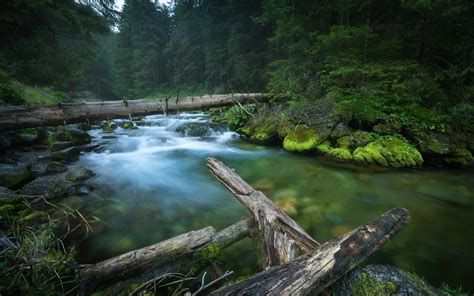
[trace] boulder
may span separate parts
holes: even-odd
[[[0,164],[0,185],[12,189],[19,189],[25,184],[32,180],[34,176],[30,165],[20,165],[4,164]]]
[[[404,167],[419,167],[423,164],[423,159],[419,151],[409,143],[402,139],[390,136],[384,136],[386,137],[381,137],[370,143],[365,146],[356,148],[353,152],[353,158],[356,162],[368,164],[373,164],[388,167],[393,167],[397,168]]]
[[[68,134],[64,131],[57,131],[51,135],[51,138],[55,141],[68,141]]]
[[[64,196],[67,194],[70,183],[64,180],[64,174],[57,175],[51,175],[40,177],[27,184],[21,189],[20,194],[34,197],[38,196],[42,196],[47,199],[52,199]]]
[[[357,267],[332,285],[328,289],[329,294],[342,296],[359,295],[435,295],[442,295],[440,292],[418,276],[407,272],[397,267],[381,265],[370,265],[363,267]]]
[[[94,172],[82,166],[78,166],[70,170],[65,176],[66,180],[73,182],[83,181],[95,175]]]
[[[1,132],[0,135],[0,148],[4,149],[10,147],[12,144],[12,140],[10,134],[11,133],[5,132]]]
[[[217,132],[222,132],[226,131],[226,127],[221,124],[210,122],[193,122],[187,123],[181,125],[176,128],[176,132],[183,134],[184,136],[197,137],[208,137],[213,135]]]
[[[62,141],[58,142],[53,142],[49,147],[50,150],[53,151],[57,151],[61,150],[74,146],[74,143],[67,141]]]
[[[16,192],[12,190],[11,190],[8,188],[1,186],[0,187],[0,199],[5,196],[17,195],[16,194]]]
[[[54,161],[49,163],[48,163],[46,167],[46,174],[57,174],[65,172],[68,170],[67,166],[59,162]]]
[[[79,129],[73,128],[68,128],[67,131],[68,138],[70,141],[71,142],[77,145],[78,144],[87,144],[91,142],[91,136],[85,131]]]
[[[320,136],[315,130],[309,128],[305,125],[298,125],[296,129],[290,132],[285,138],[283,142],[283,146],[285,150],[293,152],[297,151],[298,152],[307,152],[316,149],[318,145],[322,143],[325,139]]]
[[[345,124],[341,122],[336,125],[332,131],[331,130],[330,137],[333,139],[337,139],[342,137],[351,135],[352,134],[352,130]]]
[[[472,153],[469,150],[469,146],[472,141],[467,134],[451,134],[429,131],[406,131],[407,137],[413,142],[429,163],[439,166],[452,166],[456,167],[472,165],[473,159]]]

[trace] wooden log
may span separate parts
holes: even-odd
[[[299,257],[290,262],[267,270],[254,276],[247,280],[214,291],[209,295],[316,295],[333,283],[364,260],[404,228],[410,219],[408,211],[400,207],[389,211],[377,219],[359,227],[352,231],[336,238],[324,244],[317,250]]]
[[[231,169],[215,158],[211,157],[207,159],[207,165],[213,175],[231,191],[236,197],[253,215],[263,240],[267,266],[274,266],[291,261],[297,256],[297,252],[306,253],[314,250],[320,245],[308,234],[292,219],[261,192],[255,190]]]
[[[68,123],[84,122],[88,120],[99,120],[111,118],[128,118],[130,114],[134,116],[138,116],[162,113],[166,111],[180,111],[204,109],[214,107],[224,106],[234,104],[236,100],[241,103],[248,102],[266,102],[269,98],[268,94],[258,93],[252,93],[250,94],[228,94],[185,97],[178,100],[154,99],[127,100],[78,103],[68,103],[49,106],[40,106],[28,107],[24,106],[10,107],[4,107],[0,108],[0,131],[39,126],[53,126]]]
[[[215,229],[211,227],[207,227],[196,231],[192,231],[146,247],[136,250],[90,265],[86,265],[80,266],[78,273],[79,282],[81,283],[81,290],[86,294],[111,285],[117,282],[138,276],[144,276],[155,277],[169,273],[188,273],[194,265],[205,266],[207,260],[202,252],[209,247],[223,249],[246,237],[253,235],[253,219],[248,218],[240,221],[216,233]]]

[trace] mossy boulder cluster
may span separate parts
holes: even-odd
[[[255,111],[250,115],[246,114],[244,118],[239,116],[238,125],[234,125],[235,130],[247,137],[250,141],[260,144],[281,144],[285,150],[292,152],[319,154],[336,161],[395,168],[415,168],[420,167],[425,163],[438,166],[463,167],[472,165],[473,161],[472,152],[474,148],[474,135],[450,135],[446,133],[427,131],[422,132],[404,128],[401,124],[364,119],[362,124],[358,123],[357,127],[351,126],[346,122],[352,117],[340,119],[343,109],[328,100],[322,100],[321,106],[317,108],[297,112],[293,115],[284,108],[275,104],[266,105]],[[223,120],[231,115],[221,111],[222,116],[212,115]],[[334,110],[340,115],[333,117]],[[237,111],[233,110],[230,114],[235,115]]]

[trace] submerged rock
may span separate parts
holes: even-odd
[[[0,164],[0,185],[12,189],[18,189],[25,184],[32,180],[34,176],[30,165],[20,165],[4,164]]]
[[[93,171],[85,168],[86,167],[80,166],[78,166],[69,171],[65,176],[66,180],[74,182],[81,181],[85,180],[95,175]]]
[[[285,138],[283,142],[283,146],[285,150],[293,152],[295,151],[300,152],[308,152],[317,148],[317,147],[324,139],[317,134],[315,130],[311,129],[304,125],[298,125],[295,130],[290,132]]]
[[[397,267],[381,265],[370,265],[363,267],[358,267],[337,281],[331,286],[328,289],[331,295],[349,296],[352,295],[436,295],[441,295],[441,293],[425,281],[416,275],[407,272]]]

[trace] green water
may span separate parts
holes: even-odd
[[[290,154],[277,147],[262,147],[244,142],[231,133],[217,133],[205,138],[184,137],[174,132],[175,127],[187,122],[204,122],[209,119],[201,113],[178,118],[159,116],[145,118],[147,126],[136,130],[116,130],[114,139],[102,139],[103,133],[92,131],[95,140],[104,146],[102,152],[85,154],[79,162],[93,169],[97,175],[91,182],[102,185],[93,196],[72,202],[82,204],[106,223],[81,244],[79,254],[82,262],[91,263],[189,231],[211,225],[219,230],[250,214],[207,170],[204,158],[214,156],[233,168],[247,181],[289,212],[292,217],[318,241],[324,242],[374,218],[394,207],[404,207],[410,211],[412,219],[408,227],[369,259],[367,263],[390,264],[417,273],[438,287],[443,281],[454,287],[462,285],[465,290],[473,290],[474,266],[474,172],[466,170],[378,170],[344,166],[326,162],[314,156]],[[226,250],[221,270],[236,270],[236,276],[250,274],[258,270],[256,246],[249,238]]]

